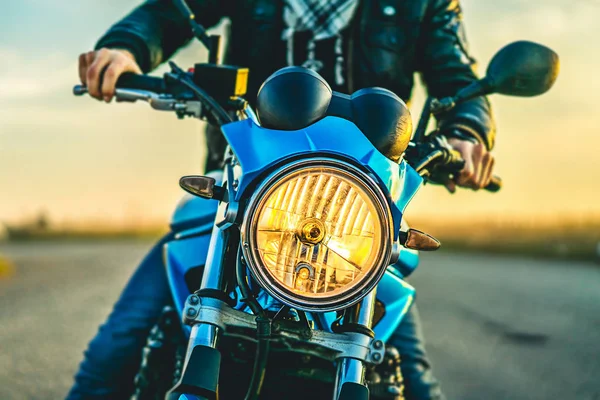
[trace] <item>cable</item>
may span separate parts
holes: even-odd
[[[253,314],[259,317],[266,318],[266,314],[264,310],[255,298],[250,288],[246,279],[246,272],[242,260],[241,245],[238,250],[237,258],[236,263],[236,273],[237,283],[240,289],[242,296],[241,301],[247,304],[250,308]]]
[[[257,348],[253,371],[251,381],[246,395],[244,400],[253,400],[257,399],[261,391],[266,373],[266,369],[270,347],[270,341],[267,336],[262,338],[258,336]],[[270,330],[270,320],[266,321],[269,326],[269,332]],[[258,316],[257,323],[261,324]]]
[[[198,98],[201,101],[206,105],[219,126],[228,123],[233,122],[233,118],[220,106],[220,104],[205,91],[197,86],[186,73],[182,70],[173,62],[168,62],[174,72],[166,74],[176,81],[182,84],[192,91]]]
[[[236,272],[237,282],[242,295],[242,301],[247,304],[256,316],[257,328],[257,348],[252,376],[245,399],[248,400],[256,400],[260,394],[266,373],[266,368],[270,347],[271,325],[271,321],[267,316],[264,310],[253,295],[246,279],[246,272],[242,260],[241,245],[238,249],[236,264]]]

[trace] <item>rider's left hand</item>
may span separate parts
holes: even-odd
[[[456,190],[457,185],[475,190],[478,190],[487,186],[491,180],[494,163],[494,157],[489,153],[484,145],[480,143],[474,143],[470,141],[451,137],[448,141],[452,148],[460,153],[465,161],[465,166],[454,180],[446,183],[446,188],[453,194]]]

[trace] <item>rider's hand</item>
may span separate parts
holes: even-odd
[[[91,96],[99,100],[103,99],[109,103],[114,95],[116,83],[120,75],[126,72],[141,74],[142,72],[134,57],[129,51],[122,49],[112,49],[102,48],[102,49],[81,54],[79,57],[79,74],[82,84],[86,85]],[[104,71],[101,84],[101,76]]]
[[[492,172],[494,164],[494,157],[489,153],[484,145],[480,143],[474,143],[470,141],[451,137],[448,141],[452,148],[460,153],[465,162],[464,167],[455,179],[446,183],[446,188],[453,194],[456,190],[456,185],[477,190],[486,187],[490,182],[492,176]]]

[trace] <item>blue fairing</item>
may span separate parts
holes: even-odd
[[[276,163],[293,156],[315,154],[343,157],[368,168],[381,180],[391,205],[395,232],[399,231],[404,210],[422,183],[421,177],[405,162],[395,163],[378,152],[354,124],[346,120],[334,117],[328,117],[305,129],[297,131],[276,131],[262,128],[249,120],[232,123],[223,127],[224,133],[242,168],[243,173],[239,178],[237,201],[242,196],[246,188],[260,175]],[[218,202],[187,195],[179,204],[173,216],[171,226],[177,238],[165,245],[165,259],[168,277],[176,308],[181,313],[184,304],[190,293],[185,278],[191,269],[204,267],[209,246],[211,231],[217,209]],[[387,269],[377,288],[377,297],[385,306],[385,314],[374,328],[377,337],[386,341],[396,329],[413,300],[415,290],[401,279],[417,267],[419,259],[418,252],[402,248],[399,260]],[[310,317],[321,322],[328,330],[336,316],[334,312]],[[267,307],[271,301],[265,292],[257,297]],[[211,175],[220,182],[222,176],[216,173]]]
[[[422,184],[422,178],[404,160],[399,164],[392,161],[376,150],[360,130],[350,121],[336,117],[327,117],[306,128],[295,131],[282,131],[267,129],[257,125],[249,119],[228,124],[222,127],[222,131],[241,165],[243,174],[240,178],[236,201],[243,195],[245,190],[258,176],[278,162],[290,157],[320,154],[328,154],[349,159],[370,169],[380,180],[390,201],[394,224],[395,240],[399,231],[403,212],[408,204]]]
[[[385,313],[382,319],[373,327],[376,337],[386,342],[394,332],[402,320],[413,301],[415,293],[415,289],[410,285],[402,280],[401,276],[390,266],[377,286],[376,298],[385,305]]]
[[[205,265],[210,239],[210,230],[203,235],[172,241],[166,244],[164,248],[168,279],[176,309],[181,313],[184,307],[185,302],[190,293],[185,278],[187,273],[194,268],[201,267]]]
[[[400,276],[404,277],[408,277],[417,267],[419,263],[419,255],[418,251],[404,248],[401,248],[400,254],[399,258],[397,262],[391,266]]]

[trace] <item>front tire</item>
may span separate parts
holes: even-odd
[[[151,330],[142,353],[142,359],[140,368],[135,378],[135,390],[131,400],[164,400],[167,392],[179,380],[183,366],[185,356],[186,344],[178,313],[172,306],[166,306],[163,311],[157,323]]]

